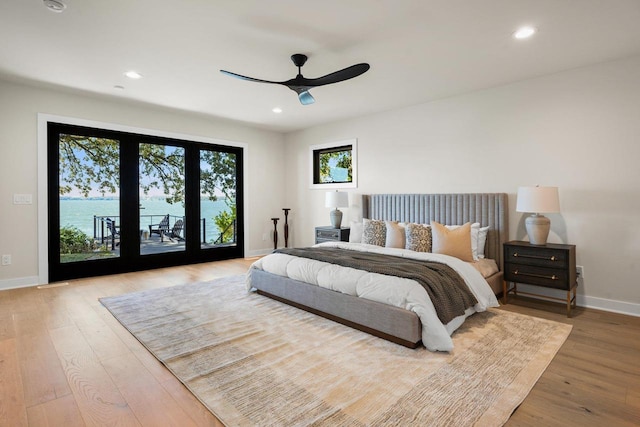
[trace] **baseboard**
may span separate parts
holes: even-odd
[[[601,298],[578,294],[576,304],[581,307],[591,308],[605,311],[618,313],[638,317],[640,317],[640,304],[626,302]],[[522,284],[518,284],[518,290],[539,294],[545,296],[563,299],[566,299],[566,292],[553,289],[539,287]],[[527,295],[527,297],[535,298],[535,296]]]
[[[4,290],[20,288],[36,286],[39,284],[39,280],[38,276],[31,276],[29,277],[18,278],[10,279],[0,280],[0,290]]]
[[[273,251],[272,247],[268,249],[260,249],[246,252],[245,254],[245,258],[249,258],[254,257],[267,255],[273,252]]]

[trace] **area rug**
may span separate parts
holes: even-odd
[[[102,304],[218,418],[227,426],[363,426],[367,425],[480,426],[501,426],[524,399],[570,333],[572,326],[499,310],[473,315],[453,336],[455,348],[452,353],[432,353],[423,348],[411,350],[256,294],[246,292],[243,275],[208,282],[157,289],[101,299]]]

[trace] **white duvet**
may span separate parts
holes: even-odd
[[[422,341],[426,348],[432,351],[451,351],[453,347],[451,335],[464,321],[470,315],[499,305],[494,293],[482,276],[471,264],[450,256],[383,247],[359,243],[335,242],[327,242],[315,246],[333,247],[366,252],[381,253],[414,259],[440,262],[449,265],[462,277],[478,301],[474,307],[466,310],[465,314],[455,318],[445,325],[438,318],[434,307],[425,289],[420,284],[413,280],[373,273],[309,259],[282,254],[270,254],[256,261],[251,267],[247,276],[247,287],[251,290],[251,269],[260,269],[270,273],[316,285],[336,291],[403,308],[414,312],[419,316],[422,326]]]

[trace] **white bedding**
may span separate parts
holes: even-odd
[[[446,255],[410,251],[403,249],[387,248],[359,243],[335,242],[327,242],[315,246],[334,247],[359,251],[380,253],[409,258],[445,263],[454,269],[464,280],[478,301],[474,307],[467,309],[464,315],[455,318],[445,325],[438,319],[435,309],[425,289],[418,283],[412,280],[349,268],[309,259],[282,254],[270,254],[256,261],[251,267],[247,276],[247,287],[251,289],[251,269],[259,269],[274,274],[316,285],[336,291],[403,308],[414,312],[419,316],[422,326],[422,341],[426,348],[432,351],[452,351],[453,343],[450,336],[464,321],[464,319],[475,312],[485,311],[489,307],[497,307],[499,304],[492,290],[477,269],[469,263]]]

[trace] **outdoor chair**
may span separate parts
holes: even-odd
[[[157,224],[153,224],[149,225],[149,236],[152,236],[154,233],[160,235],[162,241],[163,236],[169,233],[169,214],[168,214]]]
[[[115,241],[116,237],[120,238],[120,234],[115,223],[116,222],[108,217],[104,220],[108,231],[109,231],[111,239],[111,249],[115,251],[115,247],[120,245],[119,241],[116,245]]]
[[[184,223],[182,219],[177,219],[172,228],[167,235],[171,240],[176,239],[180,241],[184,240],[184,239],[181,235],[183,229]]]

